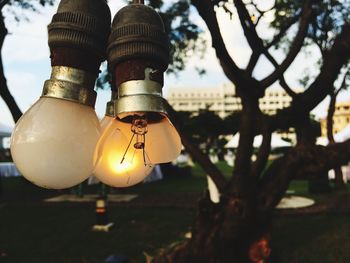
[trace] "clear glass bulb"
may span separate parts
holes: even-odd
[[[114,117],[109,116],[105,115],[100,122],[101,128],[102,133],[114,120]]]
[[[94,174],[99,180],[105,184],[116,187],[126,187],[131,186],[143,181],[151,172],[153,168],[153,166],[139,141],[138,142],[139,136],[134,136],[130,135],[130,137],[124,135],[120,128],[119,129],[120,121],[115,120],[107,126],[97,144],[94,156],[94,161],[95,167]]]
[[[11,153],[14,161],[17,167],[25,178],[37,185],[45,188],[60,189],[68,188],[80,183],[86,179],[92,174],[93,168],[93,155],[96,144],[100,136],[100,126],[99,121],[93,108],[65,100],[45,97],[42,97],[22,116],[15,126],[11,139]]]
[[[135,115],[126,117],[125,119],[136,118],[141,117],[142,118],[146,118],[147,126],[147,132],[145,135],[145,150],[151,163],[155,164],[164,163],[170,162],[174,160],[180,155],[182,146],[181,140],[179,135],[177,131],[173,125],[170,121],[167,116],[157,113],[148,113],[146,117],[141,115],[135,114]],[[116,120],[118,128],[120,129],[123,134],[127,135],[129,141],[132,135],[131,128],[131,121],[127,122]]]

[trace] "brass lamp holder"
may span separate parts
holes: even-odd
[[[67,100],[79,103],[80,104],[92,107],[94,107],[96,99],[96,92],[86,87],[93,87],[95,82],[96,76],[85,71],[69,67],[59,66],[53,66],[50,79],[45,81],[44,87],[42,93],[42,97],[48,97]]]
[[[48,26],[48,43],[50,48],[52,69],[51,78],[45,82],[42,94],[42,97],[48,97],[66,100],[82,104],[90,107],[94,107],[96,98],[96,92],[94,91],[95,81],[99,73],[99,68],[102,61],[105,60],[105,52],[110,31],[110,10],[105,0],[61,0],[56,13],[53,17],[51,22]]]
[[[112,24],[112,28],[108,43],[107,53],[110,71],[114,77],[114,85],[117,89],[118,94],[118,98],[115,102],[115,116],[121,119],[136,113],[140,115],[151,113],[163,115],[167,115],[166,106],[166,100],[162,97],[163,75],[168,66],[169,58],[168,41],[163,22],[158,13],[150,7],[144,5],[142,1],[136,1],[123,8],[115,15]]]
[[[107,101],[106,107],[105,116],[113,117],[114,119],[115,115],[115,102],[117,98],[117,94],[113,89],[111,92],[111,99],[108,103]]]

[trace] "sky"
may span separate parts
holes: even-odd
[[[5,10],[6,23],[9,33],[5,40],[2,52],[5,73],[9,88],[20,108],[24,112],[39,99],[44,81],[48,79],[51,71],[49,55],[49,49],[47,43],[47,26],[50,22],[52,15],[56,12],[57,6],[43,8],[37,13],[24,12],[29,21],[16,22],[12,17],[7,15]],[[198,15],[194,15],[193,20],[204,29],[204,36],[208,42],[208,49],[203,59],[196,57],[191,58],[185,70],[176,76],[170,75],[165,76],[164,94],[166,95],[168,87],[187,88],[218,86],[229,82],[222,71],[215,55],[215,51],[211,47],[210,35],[206,28],[204,23]],[[237,18],[230,19],[229,15],[221,10],[217,10],[217,15],[225,42],[232,57],[240,67],[244,67],[247,63],[251,53]],[[298,89],[300,85],[297,81],[304,71],[310,71],[311,75],[316,75],[315,64],[320,55],[316,48],[311,47],[300,53],[286,73],[285,78],[291,87]],[[97,101],[95,107],[98,117],[104,116],[106,102],[110,99],[110,92],[106,90],[98,91]],[[254,75],[257,79],[261,79],[273,70],[272,66],[264,59],[260,59]],[[0,122],[13,128],[14,124],[10,113],[2,99],[0,99]],[[273,15],[270,11],[259,28],[261,36],[271,35],[273,31],[266,26]],[[122,0],[109,1],[112,16],[125,4]],[[318,117],[324,117],[328,102],[324,100],[313,112]],[[203,76],[199,76],[194,68],[200,64],[208,73]],[[343,92],[340,96],[341,101],[348,100],[350,96],[349,92]],[[275,53],[277,60],[281,61],[284,55],[281,51]],[[262,1],[268,7],[270,1]]]

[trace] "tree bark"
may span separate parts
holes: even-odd
[[[332,92],[330,96],[330,102],[327,115],[327,136],[329,143],[330,144],[334,144],[335,142],[333,131],[333,117],[335,112],[336,98],[340,91],[340,88],[339,90]],[[336,167],[333,169],[335,176],[335,190],[337,191],[341,191],[345,189],[346,189],[346,187],[343,178],[343,174],[341,168],[342,167]]]
[[[229,263],[236,262],[240,263],[257,262],[255,258],[265,259],[269,256],[270,250],[268,243],[270,227],[270,221],[263,218],[259,215],[254,216],[247,213],[244,209],[240,209],[241,200],[235,197],[225,198],[218,204],[212,203],[207,194],[199,203],[199,211],[192,232],[192,238],[168,253],[159,256],[154,259],[153,263],[187,263],[191,262],[212,263]],[[259,245],[261,241],[265,242],[263,246]]]
[[[0,12],[0,96],[2,97],[9,109],[13,118],[14,122],[17,122],[20,117],[22,116],[22,112],[20,108],[18,106],[15,100],[11,94],[8,87],[6,78],[4,73],[2,57],[1,51],[3,46],[4,40],[8,32],[5,25],[4,20],[4,18]]]
[[[192,4],[197,8],[199,14],[207,24],[212,38],[212,45],[216,52],[217,57],[227,77],[235,84],[237,95],[241,98],[243,106],[240,128],[240,141],[233,174],[229,182],[225,180],[208,158],[191,147],[191,143],[186,136],[181,135],[187,147],[194,154],[200,157],[201,163],[207,171],[211,171],[214,182],[219,186],[221,195],[219,204],[212,203],[207,194],[199,203],[199,211],[192,230],[192,238],[154,258],[153,263],[186,263],[190,262],[213,263],[235,263],[264,262],[270,255],[269,236],[273,210],[283,196],[291,180],[306,175],[310,178],[315,178],[331,168],[347,162],[350,158],[350,141],[325,147],[316,146],[307,140],[288,152],[285,156],[275,161],[266,169],[271,134],[275,129],[299,125],[309,116],[309,112],[325,97],[337,77],[342,66],[349,57],[349,52],[350,27],[344,26],[343,32],[337,37],[331,50],[327,53],[320,74],[311,86],[301,95],[295,95],[291,106],[287,110],[281,111],[272,117],[266,116],[266,120],[261,120],[261,113],[258,107],[258,99],[262,96],[267,85],[281,78],[284,72],[301,48],[306,32],[311,10],[306,3],[299,32],[289,55],[275,71],[263,81],[265,85],[251,77],[250,71],[255,67],[251,64],[248,72],[240,69],[228,53],[222,37],[214,9],[215,1],[205,0],[192,0]],[[252,165],[251,158],[253,151],[253,140],[258,131],[264,131],[264,141],[257,161]]]
[[[293,100],[291,106],[280,111],[275,115],[271,117],[271,127],[272,131],[279,129],[287,130],[287,129],[296,125],[304,118],[309,115],[310,111],[318,105],[330,92],[333,89],[334,83],[338,76],[341,69],[350,57],[350,25],[345,25],[341,33],[337,36],[331,49],[327,53],[324,58],[322,66],[319,74],[312,84],[302,93],[297,95]]]

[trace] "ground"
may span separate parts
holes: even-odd
[[[95,221],[94,203],[46,203],[41,200],[66,192],[49,191],[36,188],[22,178],[3,179],[3,193],[0,203],[0,262],[14,262],[39,263],[43,262],[58,263],[101,263],[110,255],[123,255],[129,257],[132,262],[144,262],[144,252],[151,255],[169,247],[185,239],[185,234],[190,230],[196,211],[196,203],[206,185],[206,181],[201,170],[195,168],[193,178],[174,178],[164,181],[143,185],[121,191],[114,189],[114,193],[138,193],[138,198],[128,203],[117,203],[109,204],[109,220],[115,223],[115,227],[108,233],[100,233],[92,232],[91,228]],[[316,196],[318,209],[310,210],[299,213],[295,211],[276,212],[272,240],[273,262],[311,262],[336,263],[348,262],[350,255],[350,229],[348,225],[350,217],[348,206],[341,205],[341,209],[333,210],[327,209],[326,201],[331,196]],[[306,182],[293,182],[289,190],[293,190],[298,195],[308,196]],[[89,187],[85,192],[95,192],[96,188]]]

